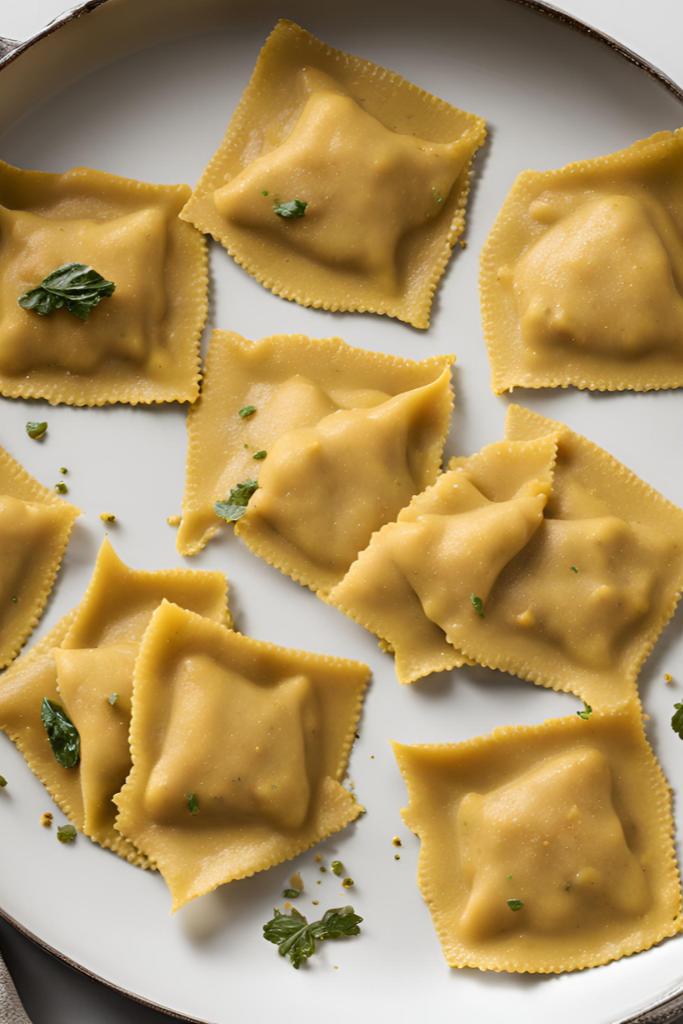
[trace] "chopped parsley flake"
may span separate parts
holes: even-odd
[[[55,485],[55,489],[58,493],[63,494],[68,493],[68,487],[62,480]]]
[[[471,602],[474,609],[476,613],[480,618],[484,618],[483,603],[481,599],[472,593],[470,597]]]
[[[583,710],[577,712],[578,717],[587,720],[590,718],[593,710],[591,706],[584,701],[584,706]]]
[[[188,795],[188,808],[191,814],[195,815],[199,813],[199,803],[196,794],[192,793]]]
[[[683,738],[683,703],[675,703],[674,708],[676,709],[671,721],[672,727],[682,740]]]
[[[275,214],[285,219],[292,219],[304,217],[308,203],[295,198],[294,200],[283,203],[278,202],[274,203],[273,208]]]
[[[256,481],[250,479],[242,483],[237,484],[230,492],[229,498],[224,501],[217,501],[214,505],[214,511],[216,515],[228,522],[239,520],[245,513],[249,500],[258,488],[258,485]]]
[[[576,574],[578,573],[578,569],[574,566],[571,566],[570,568],[572,572]]]
[[[300,891],[294,888],[288,888],[283,891],[283,897],[289,899],[294,899],[300,897]]]
[[[256,411],[256,407],[252,405],[248,405],[242,407],[239,411],[239,416],[244,419],[249,417],[253,415]]]
[[[343,866],[341,862],[337,860],[333,860],[331,864],[331,870],[335,876],[340,876],[343,870]]]
[[[76,837],[77,831],[73,824],[58,825],[57,834],[57,838],[60,843],[71,843]]]
[[[261,194],[264,196],[268,196],[269,195],[269,191],[267,190],[263,190]]]
[[[44,437],[47,431],[48,427],[47,421],[39,422],[30,421],[26,423],[26,431],[29,437],[32,439],[38,440]]]
[[[518,911],[522,909],[524,905],[523,901],[516,899],[511,899],[507,900],[508,907],[513,911]]]
[[[63,475],[65,475],[68,473],[68,469],[65,467],[61,467],[60,469],[60,473]]]
[[[345,877],[342,882],[342,887],[347,889],[353,887],[355,883],[353,879],[349,877]]]
[[[16,595],[12,597],[13,604],[14,603],[18,603],[18,598]]]
[[[0,788],[5,788],[8,784],[6,779],[4,776],[0,775]]]
[[[267,450],[259,450],[253,454],[253,460],[261,461],[265,459],[267,455]]]
[[[288,956],[293,967],[297,969],[316,952],[316,940],[322,940],[344,936],[351,936],[360,934],[359,924],[364,920],[355,914],[351,906],[328,910],[320,920],[311,923],[293,907],[290,914],[284,914],[276,909],[273,918],[263,927],[263,935],[266,940],[278,946],[279,954],[284,957]]]

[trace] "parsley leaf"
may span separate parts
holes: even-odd
[[[578,573],[578,569],[574,566],[570,566],[571,571],[576,574]]]
[[[522,909],[524,905],[523,901],[516,899],[507,899],[507,904],[511,911],[518,911]]]
[[[267,455],[267,450],[260,450],[256,452],[252,456],[254,460],[261,461],[265,459]]]
[[[71,824],[58,826],[57,833],[58,841],[62,843],[68,843],[72,841],[76,838],[77,832],[76,828]]]
[[[99,303],[102,298],[111,296],[115,290],[115,283],[106,280],[91,267],[80,263],[70,262],[53,271],[44,278],[39,285],[22,295],[18,300],[18,305],[27,310],[32,310],[42,316],[49,314],[53,309],[65,306],[68,312],[87,322],[91,310]]]
[[[245,513],[249,500],[258,488],[256,481],[249,479],[243,483],[239,483],[231,490],[228,500],[214,502],[214,511],[216,515],[228,522],[239,520]]]
[[[251,405],[243,406],[239,411],[239,416],[244,419],[249,417],[257,411],[255,406]]]
[[[199,804],[197,796],[193,792],[188,795],[188,808],[191,814],[195,815],[199,813]]]
[[[293,219],[303,217],[305,213],[308,203],[297,199],[283,203],[278,202],[273,205],[274,212],[279,216],[285,219]]]
[[[672,727],[682,740],[683,738],[683,703],[674,703],[675,712],[671,720]]]
[[[315,941],[347,935],[356,935],[360,933],[359,925],[363,919],[355,914],[351,906],[328,910],[321,920],[309,924],[306,918],[294,908],[288,916],[275,909],[274,916],[263,928],[264,939],[277,945],[281,956],[289,956],[292,966],[296,969],[316,952]]]
[[[288,899],[292,899],[300,897],[300,890],[293,888],[288,888],[283,891],[283,897]]]
[[[44,437],[47,431],[48,427],[47,421],[38,422],[36,421],[30,421],[26,423],[26,432],[30,438],[38,440]]]
[[[73,767],[78,763],[80,756],[80,734],[60,704],[43,698],[41,710],[41,718],[56,760],[61,765],[68,768]]]
[[[114,706],[115,705],[118,697],[118,693],[113,693],[107,698],[109,705]]]
[[[483,605],[482,599],[476,596],[472,592],[470,599],[473,607],[475,611],[480,618],[484,618]]]
[[[0,775],[0,788],[5,788],[8,784],[6,779],[4,776]]]
[[[590,718],[593,710],[591,706],[584,701],[584,709],[577,712],[578,717],[587,720]]]
[[[331,869],[335,876],[340,876],[343,870],[343,866],[341,862],[337,860],[331,861]]]
[[[55,489],[58,493],[63,494],[68,493],[68,487],[64,482],[60,481],[55,485]]]

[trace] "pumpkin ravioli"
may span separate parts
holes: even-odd
[[[608,710],[594,710],[588,721],[574,716],[546,721],[543,725],[509,727],[461,744],[393,745],[409,794],[409,807],[402,812],[405,824],[421,838],[418,880],[449,965],[507,972],[557,973],[597,966],[646,949],[681,930],[681,888],[674,850],[670,789],[644,735],[639,702],[631,701]]]
[[[143,403],[194,401],[199,392],[199,339],[206,318],[208,282],[206,244],[201,235],[177,217],[190,192],[187,186],[152,185],[81,167],[61,174],[21,170],[0,161],[0,393],[12,397],[46,398],[49,402],[93,406],[116,402]],[[39,285],[48,274],[71,262],[89,266],[115,285],[115,292],[92,309],[86,323],[62,307],[44,315],[19,307],[18,298]]]
[[[116,810],[110,799],[123,783],[130,768],[128,741],[133,669],[138,647],[152,613],[164,597],[172,598],[219,622],[229,624],[225,577],[219,572],[179,570],[147,571],[131,569],[120,562],[107,539],[103,541],[92,579],[81,603],[61,620],[47,636],[0,677],[0,726],[16,744],[32,769],[73,824],[91,838],[133,862],[147,867],[147,860],[112,827]],[[40,716],[43,697],[62,705],[80,733],[81,749],[80,762],[73,768],[62,767],[53,756]],[[108,700],[116,693],[114,705]]]
[[[370,670],[360,663],[290,650],[245,637],[165,601],[155,612],[143,640],[135,671],[133,710],[130,737],[133,768],[115,802],[120,810],[115,827],[154,862],[170,887],[174,909],[220,885],[286,861],[354,820],[362,809],[342,784]]]
[[[433,294],[463,228],[472,159],[486,137],[485,121],[432,96],[384,68],[332,48],[289,21],[279,21],[261,52],[253,76],[231,121],[224,140],[202,176],[181,216],[220,241],[239,264],[273,293],[307,306],[382,313],[427,329]]]
[[[39,620],[45,606],[66,549],[74,521],[81,514],[79,509],[62,500],[52,491],[40,484],[4,450],[0,447],[0,562],[2,569],[0,580],[0,667],[5,667],[14,659]]]
[[[395,517],[414,495],[437,478],[452,408],[450,369],[453,356],[441,356],[418,362],[352,348],[339,339],[312,340],[302,336],[275,336],[251,343],[235,334],[216,331],[212,337],[201,398],[188,414],[188,463],[182,522],[176,539],[181,554],[196,553],[222,525],[214,510],[215,501],[226,499],[233,487],[251,478],[259,484],[236,531],[256,553],[313,590],[326,590],[340,579],[375,530]],[[265,453],[265,459],[254,459],[255,453]]]
[[[661,132],[609,156],[579,162],[548,172],[526,171],[517,178],[482,251],[480,284],[484,327],[491,365],[493,390],[498,393],[518,387],[576,387],[597,390],[648,390],[683,386],[683,200],[679,183],[683,169],[683,129],[675,132]]]

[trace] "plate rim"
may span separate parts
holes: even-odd
[[[652,79],[683,105],[683,87],[654,64],[610,35],[596,28],[585,21],[543,0],[504,0],[504,2],[531,10],[609,49]],[[92,980],[136,1003],[163,1014],[169,1018],[189,1024],[215,1024],[205,1019],[187,1015],[151,1000],[136,992],[125,988],[87,968],[52,946],[18,921],[0,905],[0,917],[16,931],[46,953],[75,972]],[[98,10],[113,0],[85,0],[62,13],[25,40],[19,41],[0,36],[0,74],[32,48],[71,23]],[[621,1018],[613,1024],[671,1024],[683,1010],[683,983],[675,990],[628,1016]]]

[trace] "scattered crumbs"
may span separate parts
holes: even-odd
[[[401,847],[402,845],[402,841],[398,836],[394,836],[392,840],[392,844],[396,847]]]
[[[316,906],[319,905],[319,901],[317,900],[312,900],[312,905]]]
[[[334,969],[337,970],[338,968],[339,970],[338,965],[334,965]]]
[[[104,512],[100,514],[100,519],[104,522],[108,523],[112,523],[116,522],[116,516],[113,514]]]
[[[348,877],[343,879],[342,883],[342,887],[346,889],[353,887],[355,883],[353,879]]]
[[[289,880],[291,887],[300,891],[304,891],[304,884],[300,872],[297,872],[292,875]]]
[[[665,683],[670,684],[672,681],[672,675],[668,673],[664,673],[664,679]]]
[[[4,776],[0,775],[0,788],[5,788],[8,784],[6,779]]]
[[[394,857],[395,860],[400,860],[400,856],[399,854],[395,854]]]
[[[370,755],[370,759],[375,759],[375,755]]]
[[[62,494],[66,494],[68,491],[68,487],[62,480],[55,485],[55,489],[58,493]]]
[[[65,467],[61,467],[60,469],[60,473],[63,475],[65,475],[68,473],[68,469]]]
[[[320,885],[322,884],[321,880],[318,880],[316,884]]]
[[[178,514],[174,514],[167,517],[167,521],[168,525],[173,526],[179,526],[181,522],[181,516]]]
[[[288,902],[286,903],[285,904],[285,909],[290,909],[292,905],[292,904]]]
[[[467,242],[463,240],[461,240],[460,239],[459,244],[462,250],[467,248]]]
[[[316,862],[320,863],[321,862],[323,858],[321,854],[317,854],[315,858]]]
[[[52,824],[53,820],[53,814],[50,812],[44,812],[41,817],[40,822],[41,826],[45,828],[50,828]]]

